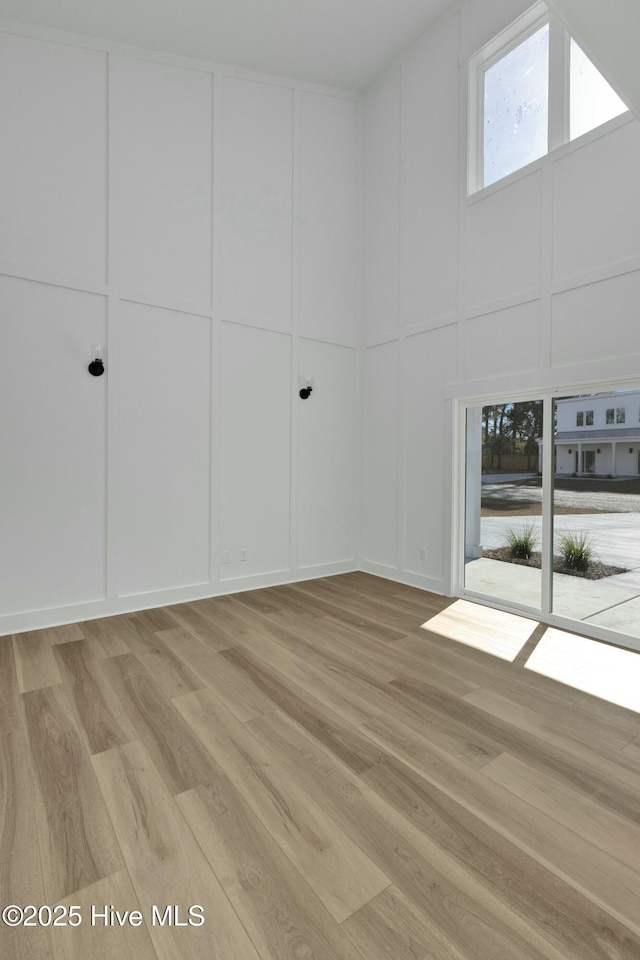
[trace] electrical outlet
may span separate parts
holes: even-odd
[[[240,551],[240,561],[247,561],[248,557],[248,552],[247,548],[241,548]]]
[[[222,564],[229,564],[230,562],[230,552],[228,551],[222,551],[221,556],[221,560]]]
[[[424,561],[426,561],[426,548],[419,548],[419,560]]]

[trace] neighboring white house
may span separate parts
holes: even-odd
[[[555,440],[555,462],[554,469],[556,474],[635,476],[640,475],[640,390],[610,393],[594,394],[557,401],[557,420]],[[539,451],[539,470],[542,463],[542,439],[538,441]]]

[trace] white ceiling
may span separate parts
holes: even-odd
[[[0,16],[123,43],[273,74],[351,89],[363,89],[391,63],[413,40],[451,4],[452,0],[0,0]]]

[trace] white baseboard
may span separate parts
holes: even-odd
[[[445,596],[449,595],[442,580],[406,571],[370,561],[362,560],[360,567],[361,571],[389,580],[437,594]]]
[[[315,565],[294,570],[285,570],[209,583],[120,597],[106,598],[90,602],[11,614],[0,617],[0,636],[123,614],[180,603],[267,587],[280,585],[351,572],[358,568],[354,560]]]

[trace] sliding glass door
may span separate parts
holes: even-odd
[[[463,594],[535,614],[563,626],[582,625],[582,630],[624,643],[627,636],[635,647],[640,639],[640,388],[614,391],[577,393],[560,397],[551,394],[526,400],[503,397],[499,402],[465,407],[464,525]]]
[[[640,478],[639,471],[640,431],[640,389],[568,396],[554,401],[555,445],[556,465],[553,478],[553,529],[554,553],[551,609],[555,614],[591,625],[622,632],[640,638]]]
[[[510,401],[466,409],[465,548],[464,589],[540,611],[542,602],[542,492],[541,447],[543,428],[543,402],[539,399],[528,401]]]

